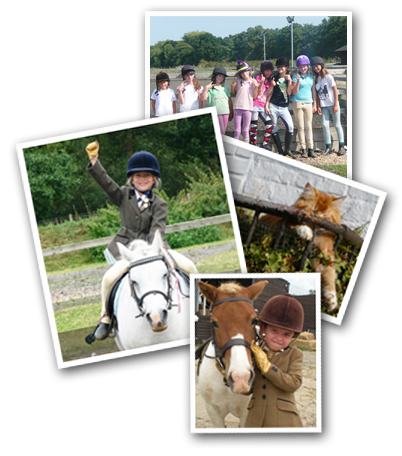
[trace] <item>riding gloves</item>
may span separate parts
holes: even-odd
[[[88,154],[90,160],[91,160],[95,157],[98,156],[99,148],[99,143],[96,141],[87,145],[86,150]]]
[[[271,365],[265,353],[261,348],[261,347],[257,346],[254,341],[253,341],[251,345],[251,349],[257,366],[263,375],[264,374],[269,371],[269,369]]]

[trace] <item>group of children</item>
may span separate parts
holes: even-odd
[[[263,121],[265,127],[264,138],[261,147],[271,152],[271,136],[280,155],[297,158],[291,151],[294,129],[292,117],[289,109],[291,105],[295,117],[302,158],[317,158],[314,149],[312,119],[315,112],[322,116],[322,124],[326,146],[322,156],[333,153],[329,122],[330,114],[338,136],[339,144],[338,155],[345,155],[346,149],[341,122],[337,87],[334,78],[325,67],[323,59],[317,55],[310,60],[305,54],[296,59],[297,73],[292,77],[289,68],[289,61],[285,56],[276,60],[277,73],[273,76],[274,64],[267,59],[260,64],[260,72],[254,79],[251,75],[251,69],[247,63],[238,59],[235,76],[229,90],[225,83],[227,75],[226,69],[221,66],[214,68],[210,83],[204,87],[195,79],[195,69],[190,65],[185,65],[181,71],[183,81],[177,88],[177,99],[174,91],[169,88],[170,79],[167,73],[161,72],[156,76],[156,88],[151,96],[152,106],[156,117],[176,113],[176,98],[180,103],[180,113],[202,108],[204,101],[208,100],[209,106],[216,106],[221,133],[225,134],[229,119],[234,121],[234,138],[239,139],[242,134],[243,141],[257,146],[257,137],[258,117]],[[283,148],[278,131],[278,121],[280,117],[286,128]],[[232,97],[236,98],[233,106]]]

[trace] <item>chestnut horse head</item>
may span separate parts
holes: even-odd
[[[260,281],[248,287],[244,287],[235,282],[223,283],[217,288],[210,284],[198,281],[199,289],[208,301],[212,303],[210,322],[211,320],[212,342],[215,346],[215,353],[218,366],[228,385],[234,393],[249,394],[254,377],[252,357],[250,346],[255,337],[255,327],[257,323],[257,315],[252,303],[260,294],[268,281]]]

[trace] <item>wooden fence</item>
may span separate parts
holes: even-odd
[[[169,225],[165,228],[165,233],[170,233],[189,230],[191,229],[231,222],[231,218],[230,214],[223,214],[225,215],[216,216],[192,221]],[[42,251],[44,257],[52,255],[65,253],[84,249],[107,245],[115,236],[110,236],[77,243],[63,245],[55,247],[44,249]]]
[[[110,266],[105,264],[105,266],[66,273],[48,277],[48,281],[49,285],[54,285],[60,283],[88,280],[94,280],[100,282],[104,274]],[[76,243],[63,245],[42,250],[45,257],[106,245],[114,238],[112,236]],[[216,216],[192,221],[169,225],[166,228],[166,233],[170,233],[203,227],[231,222],[231,217],[229,213],[224,215]],[[195,262],[199,259],[216,255],[236,249],[236,243],[232,241],[221,244],[192,249],[181,250],[181,253]],[[91,295],[76,299],[69,299],[53,303],[54,310],[61,310],[61,309],[100,301],[100,293],[93,295]]]

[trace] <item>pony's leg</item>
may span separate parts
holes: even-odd
[[[245,426],[246,421],[248,413],[248,412],[247,408],[245,411],[240,413],[239,415],[240,421],[239,427],[242,428],[246,427]]]
[[[222,416],[212,405],[205,402],[205,405],[207,412],[211,419],[214,428],[224,428],[225,426],[225,416]]]

